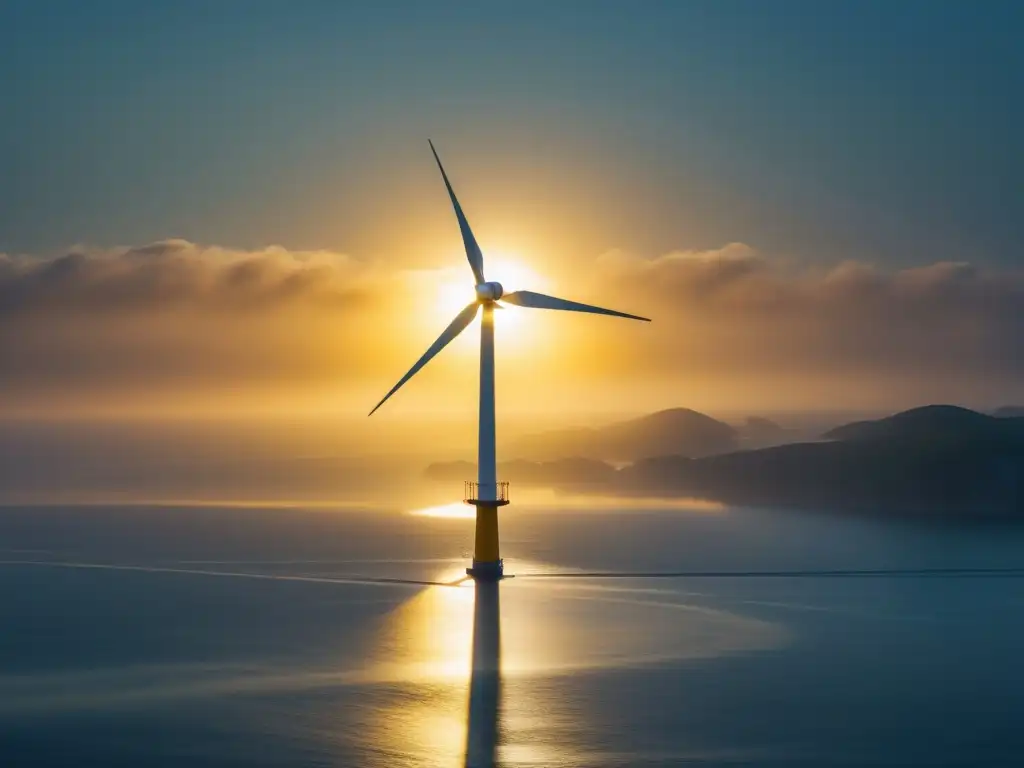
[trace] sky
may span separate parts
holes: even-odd
[[[1024,400],[1024,263],[1024,49],[1018,44],[1024,9],[1012,2],[600,2],[440,3],[240,2],[41,2],[0,5],[0,388],[4,412],[300,410],[350,414],[368,411],[445,326],[471,288],[454,219],[425,140],[436,143],[490,265],[534,288],[655,318],[648,328],[602,318],[529,316],[511,308],[499,325],[499,405],[508,412],[624,412],[679,404],[709,410],[846,406],[893,408],[940,400],[984,407]],[[381,419],[473,409],[475,341],[468,332],[382,410]]]

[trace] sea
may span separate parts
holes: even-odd
[[[464,577],[473,537],[472,510],[453,501],[424,508],[341,504],[176,503],[8,506],[0,509],[0,766],[247,766],[814,766],[1018,766],[1024,763],[1024,527],[845,516],[829,512],[731,508],[676,500],[623,500],[552,497],[499,512],[506,580],[479,587]]]

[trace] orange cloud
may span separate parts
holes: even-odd
[[[1019,311],[1024,295],[1024,271],[988,270],[966,264],[945,263],[888,271],[860,262],[847,262],[831,268],[809,267],[763,257],[744,245],[732,244],[719,251],[672,253],[651,261],[614,255],[600,259],[595,281],[599,292],[649,309],[656,316],[669,317],[669,324],[692,352],[741,367],[780,365],[784,367],[823,366],[840,370],[886,370],[953,371],[962,366],[973,367],[978,375],[995,372],[1018,373],[1024,371],[1024,314]],[[681,368],[693,362],[675,354]]]
[[[503,403],[530,407],[540,387],[551,401],[635,403],[638,392],[657,393],[651,404],[757,408],[763,401],[812,408],[862,393],[915,400],[1011,397],[1024,367],[1024,274],[946,262],[892,271],[853,261],[828,268],[765,256],[736,242],[711,252],[677,251],[651,260],[614,251],[577,270],[588,277],[578,285],[549,287],[559,295],[650,315],[655,322],[639,331],[630,324],[591,318],[545,316],[545,333],[528,346],[531,364],[501,368]],[[429,273],[392,270],[341,254],[268,249],[243,251],[170,240],[132,248],[101,250],[82,248],[58,258],[0,257],[0,388],[9,404],[83,402],[96,398],[214,397],[238,406],[248,394],[326,392],[360,412],[393,383],[446,323],[434,307]],[[453,391],[438,385],[456,369],[441,356],[410,398],[419,403]],[[475,378],[461,368],[456,390],[470,396]]]

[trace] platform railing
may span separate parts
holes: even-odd
[[[500,506],[509,504],[509,483],[506,481],[499,481],[493,485],[494,491],[493,498],[483,498],[483,492],[489,490],[489,484],[483,484],[473,481],[465,481],[463,501],[468,504],[479,505],[494,504]]]

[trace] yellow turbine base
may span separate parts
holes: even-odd
[[[498,505],[486,505],[478,502],[476,510],[475,545],[474,556],[474,563],[485,563],[496,562],[500,559],[497,515]]]

